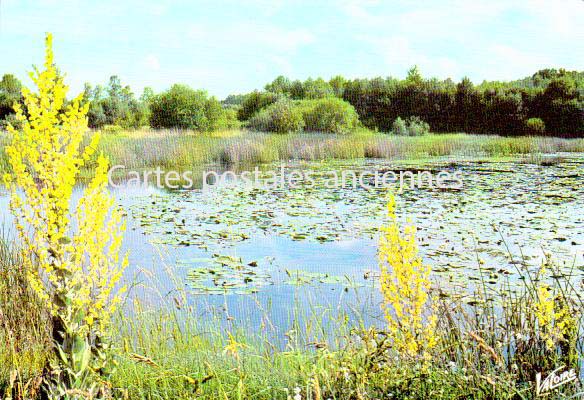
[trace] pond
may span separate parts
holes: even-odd
[[[418,170],[459,172],[463,182],[462,188],[406,187],[401,193],[395,188],[398,216],[402,224],[408,221],[417,227],[421,256],[431,266],[434,283],[450,295],[464,297],[471,294],[481,272],[487,285],[495,287],[504,280],[516,284],[521,268],[538,268],[547,252],[568,274],[574,271],[578,280],[584,267],[584,154],[563,154],[557,164],[544,166],[516,161],[457,161],[441,159],[412,163],[369,160],[277,164],[261,166],[261,175],[275,169],[287,177],[295,171],[310,172],[314,183],[274,188],[260,185],[248,185],[237,179],[207,189],[173,190],[153,187],[135,187],[127,183],[112,191],[126,211],[128,224],[124,245],[130,252],[130,265],[125,278],[132,287],[132,293],[155,305],[159,298],[171,299],[179,290],[186,290],[188,302],[205,310],[215,310],[232,318],[257,324],[267,317],[273,325],[286,329],[298,315],[308,312],[326,314],[335,309],[373,322],[381,318],[377,281],[379,269],[377,259],[378,227],[384,223],[388,189],[365,187],[328,187],[325,181],[335,171],[411,171]],[[0,201],[1,210],[8,210],[4,196]],[[7,212],[3,212],[4,223],[10,223]]]

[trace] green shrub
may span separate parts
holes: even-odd
[[[248,123],[248,127],[253,130],[258,131],[281,133],[300,132],[304,126],[304,122],[300,108],[292,103],[290,100],[280,100],[257,113]]]
[[[241,121],[247,121],[255,115],[261,110],[283,99],[283,95],[275,93],[269,92],[263,92],[255,91],[245,96],[245,98],[241,104],[241,108],[238,110],[238,119]]]
[[[346,133],[352,131],[358,126],[359,122],[358,115],[353,106],[347,102],[335,97],[330,97],[316,100],[302,101],[299,105],[302,111],[306,131],[316,132],[339,133]]]
[[[22,96],[21,92],[22,86],[21,82],[12,74],[5,74],[0,81],[0,121],[14,114],[14,103],[22,103]]]
[[[224,108],[224,128],[229,129],[236,129],[240,128],[241,124],[239,120],[238,119],[238,115],[237,110],[236,110],[232,108]]]
[[[155,96],[150,103],[150,123],[153,128],[171,128],[192,129],[200,131],[210,131],[227,127],[227,120],[229,117],[219,101],[213,97],[209,98],[206,91],[200,90],[195,90],[185,85],[173,85],[169,90],[160,94]]]
[[[312,132],[345,133],[352,131],[359,126],[359,118],[353,106],[339,98],[329,97],[320,99],[295,101],[283,99],[261,110],[250,119],[248,126],[251,130],[282,133],[295,132],[303,130]]]
[[[424,121],[415,115],[404,120],[399,117],[396,118],[392,126],[392,133],[396,135],[407,136],[421,136],[429,133],[430,129],[429,124]]]
[[[226,108],[215,98],[211,97],[205,102],[205,120],[201,128],[204,131],[213,131],[225,129],[239,128],[239,122],[237,119],[237,114],[235,110]]]
[[[541,135],[545,133],[545,124],[543,120],[539,118],[529,118],[529,119],[525,121],[525,123],[526,133],[530,135]]]
[[[303,94],[305,99],[317,99],[329,97],[335,94],[332,86],[321,78],[314,79],[308,78],[303,84]]]
[[[213,131],[227,129],[237,129],[241,125],[237,117],[237,111],[232,108],[225,108],[216,98],[212,97],[206,101],[205,111],[206,123],[203,130],[208,131]]]
[[[408,128],[408,132],[409,136],[420,136],[428,134],[430,132],[430,128],[429,124],[424,121],[417,116],[413,116],[407,120]]]
[[[397,135],[404,136],[408,135],[408,131],[407,126],[405,121],[399,117],[397,117],[394,122],[392,126],[392,133],[396,134]]]

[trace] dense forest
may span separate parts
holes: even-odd
[[[376,131],[415,135],[427,132],[458,132],[509,135],[535,135],[584,136],[584,72],[547,69],[539,71],[530,77],[510,82],[485,82],[475,86],[467,77],[456,83],[451,80],[424,79],[415,66],[408,73],[406,79],[386,78],[360,79],[348,80],[339,75],[327,81],[321,78],[301,81],[279,76],[261,91],[229,96],[221,102],[204,91],[177,84],[162,93],[155,93],[147,87],[139,98],[114,75],[106,85],[85,85],[84,98],[90,100],[89,123],[91,127],[111,130],[143,127],[192,129],[202,131],[243,127],[255,130],[283,133],[297,131],[314,131],[344,133],[362,127]],[[0,82],[0,126],[13,121],[12,106],[15,102],[22,102],[21,83],[13,75],[5,74]]]

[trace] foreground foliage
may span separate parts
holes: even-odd
[[[395,213],[395,199],[391,196],[387,205],[388,223],[381,228],[381,237],[379,246],[380,268],[380,286],[384,299],[384,305],[387,323],[387,336],[392,342],[392,346],[398,353],[419,361],[427,361],[431,359],[431,352],[436,345],[436,337],[434,333],[437,320],[429,305],[430,273],[430,267],[424,264],[418,252],[415,226],[407,225],[402,233]]]
[[[112,293],[128,261],[119,257],[123,228],[121,211],[113,207],[113,199],[107,189],[108,162],[102,155],[98,159],[95,175],[71,212],[74,189],[80,170],[89,160],[96,147],[99,136],[94,134],[89,145],[82,147],[86,132],[88,104],[83,105],[81,96],[66,104],[65,96],[67,89],[53,61],[52,40],[49,34],[46,40],[46,56],[43,70],[31,75],[38,89],[38,94],[25,89],[23,93],[26,111],[16,104],[16,117],[22,128],[8,127],[12,140],[5,150],[12,173],[5,175],[5,182],[11,193],[10,205],[22,245],[20,262],[29,284],[52,318],[52,335],[54,355],[49,358],[50,363],[44,388],[48,396],[53,399],[95,396],[105,388],[95,376],[104,375],[111,366],[108,337],[110,317],[120,298]]]
[[[22,267],[22,256],[6,238],[0,237],[0,341],[3,345],[0,349],[0,398],[9,399],[11,395],[17,398],[35,397],[38,393],[42,383],[41,373],[47,361],[48,356],[47,349],[51,347],[51,339],[50,335],[51,325],[49,315],[45,307],[29,284],[26,272]]]

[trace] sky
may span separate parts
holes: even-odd
[[[465,76],[478,83],[484,80],[512,80],[531,75],[539,69],[551,67],[584,71],[584,0],[460,0],[426,1],[339,0],[333,1],[275,0],[155,1],[141,0],[0,0],[0,74],[13,73],[27,85],[32,84],[26,74],[33,65],[41,65],[43,60],[43,38],[45,32],[53,32],[56,64],[67,73],[66,81],[74,93],[82,91],[84,82],[105,84],[111,75],[117,75],[139,95],[146,85],[160,92],[175,83],[183,83],[221,98],[232,93],[243,93],[260,88],[280,74],[296,80],[319,76],[326,79],[339,74],[349,78],[385,76],[404,77],[411,66],[417,65],[425,77],[460,79]]]

